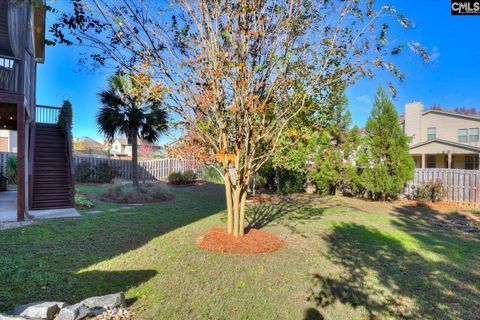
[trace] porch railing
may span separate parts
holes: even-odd
[[[36,106],[35,121],[36,123],[47,124],[57,124],[61,108],[57,107],[47,106],[38,105]]]
[[[17,59],[12,58],[3,56],[0,56],[0,91],[14,92],[16,93],[20,92],[21,88],[20,65],[21,61]]]

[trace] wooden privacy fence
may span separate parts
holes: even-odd
[[[0,152],[0,173],[6,174],[6,166],[7,160],[9,157],[13,157],[17,155],[16,153],[2,152]]]
[[[445,201],[475,205],[480,205],[480,170],[447,169],[441,169],[415,169],[414,180],[407,183],[405,191],[405,196],[413,196],[418,188],[424,184],[429,182],[433,182],[437,180],[441,181],[446,191]]]
[[[153,181],[166,180],[169,174],[173,172],[184,172],[188,170],[193,170],[199,178],[203,175],[204,167],[203,165],[194,160],[187,160],[168,158],[169,159],[146,160],[139,161],[139,179],[143,181]],[[105,163],[117,170],[117,177],[123,179],[128,180],[132,180],[132,164],[131,160],[105,159],[104,158],[92,157],[74,156],[75,167],[79,164],[83,162],[89,163],[92,170],[91,181],[96,183],[98,180],[98,170],[93,169],[102,163]]]

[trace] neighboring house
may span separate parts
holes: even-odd
[[[0,152],[11,152],[16,153],[17,151],[17,136],[16,131],[10,130],[0,130]]]
[[[414,102],[406,104],[405,109],[405,115],[399,118],[403,126],[405,134],[412,137],[410,145],[410,151],[415,161],[417,168],[443,168],[466,169],[479,169],[479,163],[480,145],[479,138],[480,116],[476,115],[467,115],[451,111],[430,109],[425,111],[422,102]]]
[[[74,185],[73,172],[69,134],[63,134],[57,123],[59,108],[36,105],[36,77],[37,63],[44,63],[45,53],[45,19],[46,9],[45,0],[18,1],[0,0],[0,128],[16,131],[17,139],[17,219],[22,220],[29,214],[29,210],[74,207]]]
[[[103,144],[89,137],[85,136],[84,136],[74,140],[73,143],[74,151],[76,155],[92,155],[105,156],[106,158],[106,152],[105,152]]]
[[[122,137],[114,140],[111,145],[110,154],[114,157],[122,158],[123,157],[132,157],[132,146],[128,142],[128,138]],[[139,156],[143,148],[148,148],[151,153],[154,153],[160,149],[161,147],[155,144],[150,143],[142,140],[138,141]]]

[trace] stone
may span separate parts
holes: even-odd
[[[123,206],[125,207],[121,207],[120,209],[125,210],[133,209],[133,207],[129,206]]]
[[[120,209],[108,209],[109,212],[116,212],[120,211]]]
[[[0,314],[0,320],[26,320],[26,318],[20,316],[12,315],[6,315]]]
[[[96,210],[87,212],[85,213],[89,214],[99,214],[104,212],[99,210]]]
[[[81,303],[78,303],[73,305],[62,308],[59,313],[56,319],[57,320],[78,320],[86,318],[90,313],[90,311],[89,307]]]
[[[19,306],[13,311],[13,314],[28,318],[41,319],[46,319],[51,320],[59,312],[61,308],[65,307],[66,304],[63,302],[35,302]]]
[[[103,308],[112,309],[118,307],[125,307],[126,303],[125,296],[123,292],[112,294],[102,296],[98,296],[85,299],[81,303],[85,305],[90,308],[103,307]]]

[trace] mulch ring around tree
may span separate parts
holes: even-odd
[[[168,186],[178,188],[187,187],[202,186],[206,184],[207,182],[203,180],[196,180],[190,183],[184,184],[180,184],[168,183]]]
[[[233,235],[229,235],[224,228],[213,228],[197,240],[197,244],[201,248],[208,251],[229,254],[256,254],[273,252],[279,250],[285,246],[285,242],[273,234],[256,229],[252,229],[242,237],[234,237]]]

